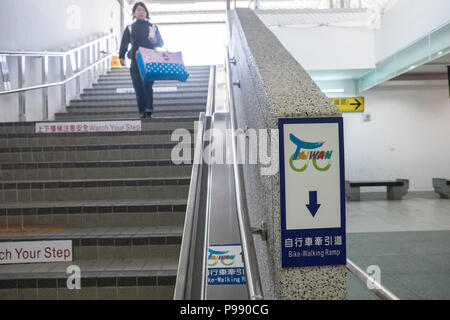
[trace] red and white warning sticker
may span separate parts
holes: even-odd
[[[141,121],[137,120],[131,120],[127,121],[103,121],[81,122],[50,122],[36,123],[36,133],[75,133],[98,132],[113,132],[136,131],[142,131],[142,126]]]

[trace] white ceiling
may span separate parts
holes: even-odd
[[[398,0],[260,0],[260,9],[255,11],[267,26],[300,27],[315,25],[320,26],[364,27],[379,28],[380,17]],[[225,22],[226,0],[144,0],[149,9],[152,20],[156,23],[170,23],[221,22]],[[256,0],[231,0],[232,6],[254,8]],[[130,8],[137,0],[126,0]]]

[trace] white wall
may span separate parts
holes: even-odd
[[[374,44],[373,32],[366,28],[340,27],[293,28],[279,27],[273,27],[271,30],[283,45],[306,70],[331,70],[354,69],[367,69],[375,67]]]
[[[450,0],[397,0],[393,6],[381,17],[381,29],[374,31],[375,43],[375,53],[376,61],[378,62],[393,54],[432,31],[450,21]]]
[[[44,0],[1,0],[0,9],[0,50],[60,50],[64,47],[69,47],[99,33],[107,32],[112,28],[119,32],[120,24],[120,18],[119,3],[114,0]],[[79,12],[70,10],[71,5],[79,8]]]
[[[364,92],[366,111],[371,117],[371,122],[363,122],[361,114],[344,114],[345,140],[346,180],[377,180],[401,178],[410,178],[410,190],[432,190],[432,178],[437,177],[450,179],[450,149],[447,144],[450,136],[450,103],[448,85],[447,81],[409,82],[389,81],[383,85]]]
[[[109,32],[112,28],[120,38],[120,4],[115,0],[47,0],[43,1],[37,0],[0,0],[0,51],[15,51],[19,50],[32,51],[63,51],[94,38],[97,38],[99,34]],[[18,121],[18,95],[0,96],[0,122]],[[28,121],[42,120],[42,95],[41,90],[26,92],[27,104],[26,108]],[[26,64],[26,86],[41,84],[41,61],[37,58],[29,58]],[[49,112],[51,117],[53,113],[63,111],[61,104],[59,88],[50,88],[49,93]],[[50,58],[49,65],[49,82],[61,80],[59,70],[60,63],[54,58]],[[17,60],[13,57],[8,57],[8,61],[12,87],[17,89]],[[68,99],[74,98],[74,83],[68,83]],[[88,83],[87,75],[81,78],[82,87]]]

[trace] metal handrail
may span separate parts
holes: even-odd
[[[66,89],[69,82],[76,79],[76,94],[81,94],[81,83],[80,76],[90,70],[92,80],[96,73],[96,70],[93,75],[91,70],[101,64],[104,64],[104,69],[108,69],[107,65],[108,61],[118,49],[118,44],[116,35],[111,31],[108,35],[103,35],[96,39],[66,51],[57,52],[51,51],[0,51],[1,72],[3,76],[5,91],[0,92],[0,96],[12,94],[18,94],[19,104],[19,121],[26,121],[26,91],[42,89],[42,110],[43,120],[48,120],[48,107],[49,103],[48,94],[48,88],[53,87],[61,87],[61,105],[64,109],[66,105],[67,92]],[[26,63],[26,58],[37,58],[42,59],[42,84],[25,87]],[[18,58],[18,88],[11,90],[11,85],[7,61],[6,60],[7,56]],[[49,64],[49,57],[57,58],[61,60],[60,67],[61,81],[55,81],[48,84]],[[88,54],[87,63],[82,63],[81,58],[86,49]],[[68,69],[67,62],[69,58],[72,66],[71,72],[72,76],[67,74]],[[111,46],[111,40],[115,42],[112,43],[113,49]]]
[[[205,127],[205,113],[200,113],[197,129],[197,135],[195,138],[195,144],[193,168],[191,174],[191,178],[184,227],[177,273],[177,277],[174,294],[174,300],[185,300],[191,298],[191,292],[193,277],[193,262],[191,258],[194,256],[195,243],[194,242],[194,235],[196,228],[195,223],[200,196],[198,191],[199,191],[202,172],[202,166],[203,138]]]
[[[206,117],[211,117],[214,112],[214,108],[215,90],[216,69],[216,67],[215,66],[211,66],[210,69],[210,74],[208,90],[207,104],[206,113]]]
[[[8,90],[0,92],[0,96],[5,95],[23,92],[33,90],[42,89],[51,87],[64,85],[88,71],[99,64],[112,57],[114,53],[109,53],[108,55],[93,63],[89,66],[83,69],[75,74],[64,80],[55,82],[48,84],[37,85],[28,87]],[[65,52],[32,52],[6,51],[0,52],[0,55],[19,56],[41,57],[42,56],[66,56],[72,53],[90,46],[98,42],[100,42],[113,36],[113,33],[92,41],[79,47],[70,50]]]
[[[90,41],[85,44],[79,46],[68,50],[69,51],[0,51],[0,55],[13,56],[28,56],[32,57],[32,56],[36,57],[47,56],[65,56],[77,51],[88,47],[98,42],[100,42],[104,40],[113,36],[115,34],[112,32],[108,34],[97,39],[93,40]],[[117,40],[115,37],[114,38]]]
[[[347,263],[346,268],[351,272],[364,284],[371,284],[374,289],[370,289],[375,295],[384,300],[401,300],[386,288],[372,278],[367,274],[353,262],[347,258]]]
[[[248,212],[243,175],[242,165],[238,165],[237,144],[238,137],[235,134],[232,139],[233,168],[234,173],[236,201],[238,221],[241,238],[246,273],[247,279],[249,296],[250,300],[263,300],[263,295],[261,282],[257,259]],[[228,93],[228,98],[231,128],[232,132],[235,132],[237,125],[237,119],[236,115],[233,91],[233,87],[228,46],[226,48],[226,66]]]
[[[89,70],[113,56],[113,52],[104,57],[103,58],[80,71],[63,81],[55,82],[48,84],[39,85],[22,88],[17,89],[13,89],[6,91],[0,92],[0,96],[10,94],[23,92],[27,91],[47,88],[56,86],[60,86],[66,84],[72,80],[78,77],[84,73]]]
[[[203,161],[204,135],[208,127],[214,108],[215,80],[215,66],[211,66],[207,100],[206,111],[200,114],[195,141],[194,159],[189,191],[185,221],[176,281],[174,296],[174,300],[206,299],[207,255],[208,223],[208,218],[207,205],[205,209],[204,215],[200,216],[202,205],[200,201],[202,196],[202,190],[205,186],[203,184],[205,180]],[[204,247],[198,247],[197,237],[200,237]],[[203,235],[198,234],[203,231]]]

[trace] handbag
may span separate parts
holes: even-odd
[[[181,52],[167,52],[139,47],[137,54],[137,62],[142,79],[146,82],[160,80],[176,80],[184,82],[188,79],[189,75],[185,68]]]

